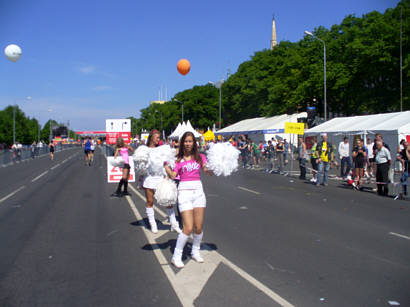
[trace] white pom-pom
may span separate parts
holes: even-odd
[[[145,175],[147,172],[147,167],[149,154],[150,150],[147,146],[143,145],[141,145],[134,151],[133,158],[135,162],[135,171],[139,173],[141,175]]]
[[[172,169],[175,164],[175,151],[168,145],[164,145],[156,147],[150,150],[148,161],[147,168],[149,174],[158,176],[162,175],[167,176],[164,168],[164,162],[167,162]]]
[[[212,170],[216,176],[228,176],[238,169],[238,159],[241,152],[233,146],[228,142],[222,143],[212,144],[209,149],[207,153],[207,157],[208,161],[207,165],[208,169]]]
[[[167,179],[162,180],[157,186],[154,196],[156,200],[158,205],[165,206],[167,207],[176,204],[177,200],[177,187],[174,181]]]
[[[111,165],[115,167],[118,167],[123,168],[125,163],[122,157],[121,156],[117,156],[117,157],[110,161]]]

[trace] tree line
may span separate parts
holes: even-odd
[[[305,112],[308,106],[315,106],[318,114],[323,117],[324,96],[323,49],[322,39],[326,45],[327,79],[327,105],[328,117],[369,114],[400,111],[400,20],[402,20],[402,42],[403,110],[410,110],[408,81],[410,60],[409,49],[409,26],[410,0],[403,0],[396,7],[381,13],[374,11],[359,17],[352,15],[346,16],[339,25],[334,25],[328,29],[321,26],[315,29],[312,34],[321,40],[307,35],[298,42],[282,41],[272,50],[257,51],[250,59],[239,66],[237,72],[228,77],[222,87],[222,128],[243,119],[261,116],[272,116],[285,113]],[[218,123],[219,101],[219,90],[211,84],[196,86],[178,93],[166,104],[153,104],[141,110],[139,119],[131,117],[133,133],[139,133],[142,128],[149,130],[162,128],[168,135],[182,119],[182,103],[184,111],[184,120],[189,119],[194,127],[206,128]],[[402,8],[402,18],[399,17]]]
[[[15,112],[15,136],[16,142],[23,144],[31,144],[33,141],[37,142],[40,137],[41,142],[49,143],[50,128],[50,124],[52,129],[57,126],[63,126],[56,121],[51,119],[49,120],[41,127],[37,119],[28,117],[25,114],[18,106],[7,106],[6,108],[0,111],[0,144],[12,145],[13,141],[13,112]],[[69,136],[73,139],[75,135],[74,131],[69,130]]]

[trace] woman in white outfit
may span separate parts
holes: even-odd
[[[151,229],[152,233],[157,233],[158,231],[157,225],[155,219],[155,212],[153,207],[154,201],[154,194],[158,184],[164,179],[164,176],[150,173],[148,169],[148,172],[146,176],[144,176],[143,183],[142,185],[145,191],[146,199],[146,212],[147,216]],[[171,231],[181,232],[178,221],[176,219],[174,210],[172,206],[167,207],[167,212],[169,220],[171,224]],[[152,130],[149,135],[147,142],[147,146],[151,149],[157,147],[160,139],[160,132],[157,130]]]
[[[203,235],[203,224],[204,212],[206,205],[206,200],[202,185],[200,178],[200,170],[203,169],[205,173],[212,174],[206,167],[207,161],[205,155],[199,153],[197,144],[192,132],[185,132],[181,139],[175,167],[173,170],[165,163],[163,164],[168,175],[174,180],[176,176],[180,176],[180,182],[178,186],[178,206],[182,216],[183,230],[178,236],[171,263],[178,268],[184,267],[182,260],[182,255],[184,247],[193,230],[193,242],[191,256],[193,260],[202,263],[204,261],[200,254],[200,246]]]

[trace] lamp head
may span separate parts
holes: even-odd
[[[305,34],[311,36],[315,36],[309,31],[305,30],[304,32]]]

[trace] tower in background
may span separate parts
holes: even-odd
[[[276,29],[275,19],[273,15],[272,22],[272,34],[270,48],[272,50],[277,46],[277,42]]]

